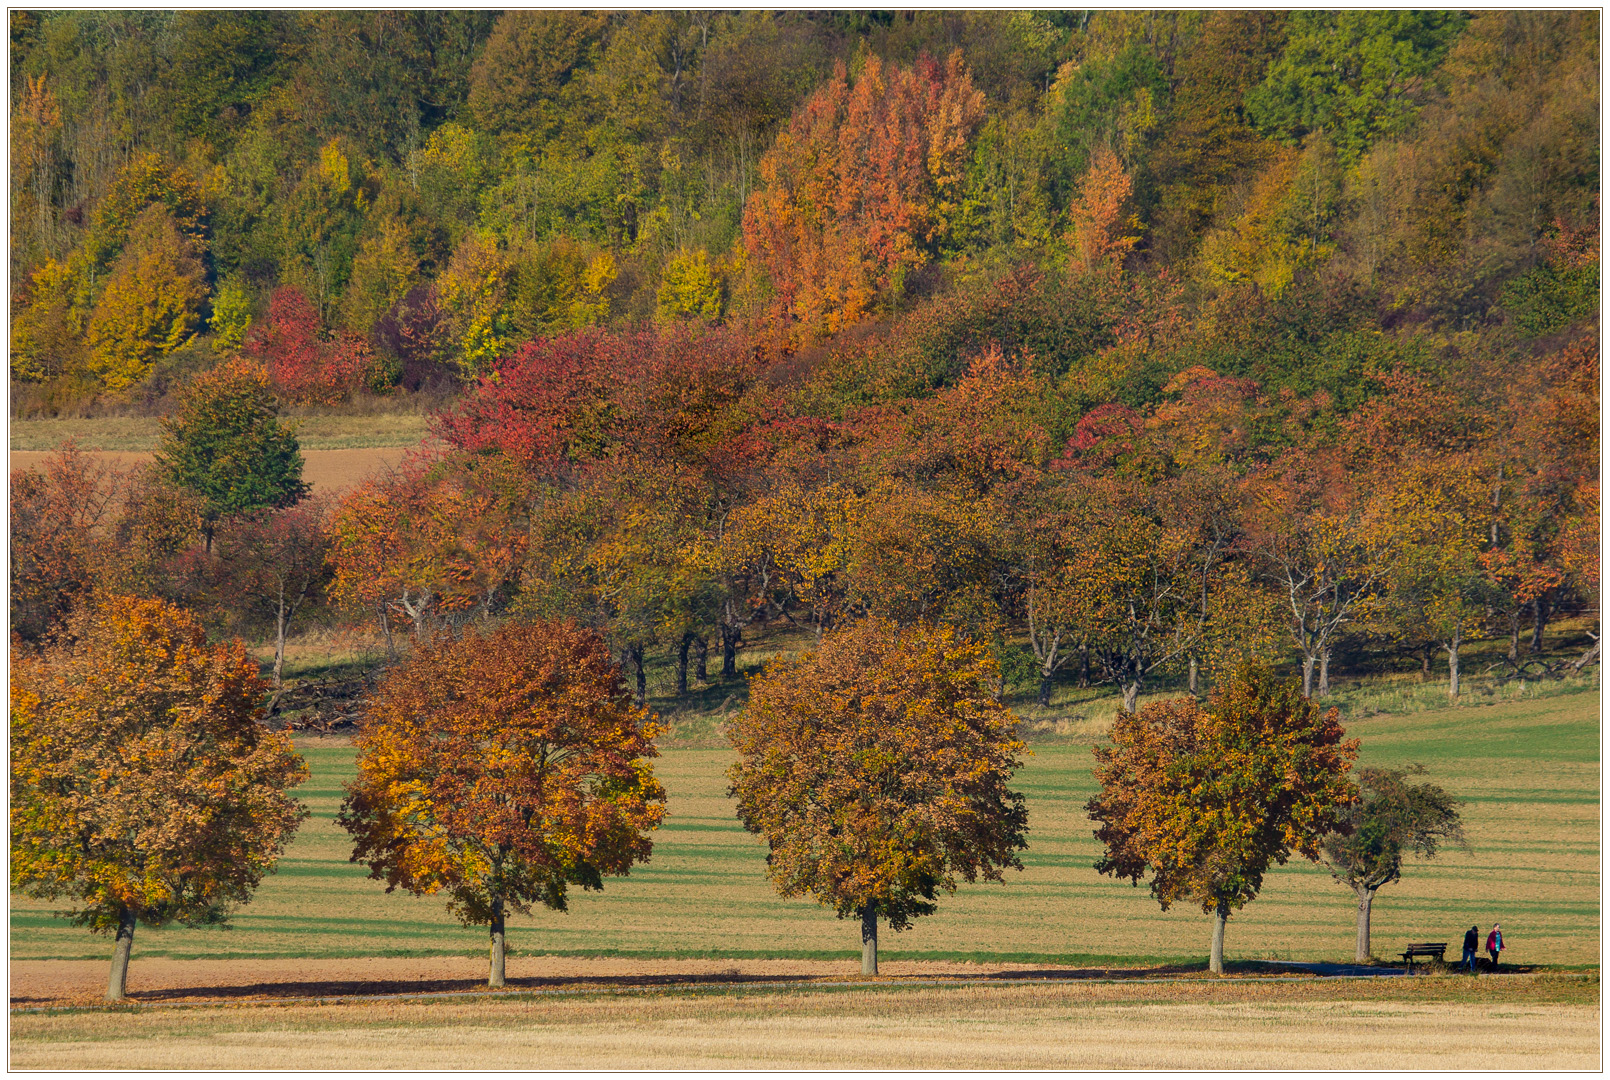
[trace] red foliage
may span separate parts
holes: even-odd
[[[267,324],[251,333],[247,351],[265,362],[277,390],[289,400],[301,404],[338,404],[369,380],[374,368],[374,357],[365,339],[344,331],[331,341],[320,340],[321,323],[316,311],[301,290],[293,286],[281,286],[272,294]]]

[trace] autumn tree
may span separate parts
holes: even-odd
[[[748,705],[730,729],[739,760],[729,772],[741,822],[768,844],[768,874],[785,898],[809,894],[843,918],[858,915],[862,922],[863,974],[877,973],[877,919],[886,918],[895,932],[935,910],[936,891],[954,892],[959,880],[1002,881],[1005,869],[1022,867],[1016,852],[1026,846],[1027,815],[1023,796],[1007,787],[1023,749],[1012,714],[992,698],[996,668],[986,649],[948,628],[920,622],[904,629],[870,618],[825,637],[819,651],[792,662],[775,662],[752,683]]]
[[[329,505],[314,498],[284,509],[261,511],[236,519],[214,547],[218,571],[211,591],[223,609],[248,624],[269,628],[275,647],[271,679],[273,693],[266,708],[272,713],[282,692],[286,641],[298,617],[319,602],[330,577],[328,519]]]
[[[868,53],[853,80],[843,66],[802,105],[758,165],[762,186],[750,196],[744,210],[744,242],[749,255],[769,276],[780,316],[808,338],[855,323],[884,298],[899,299],[908,276],[928,262],[956,217],[969,139],[984,115],[984,101],[957,49],[943,65],[925,56],[914,68],[897,68]]]
[[[112,270],[87,325],[92,370],[111,388],[124,388],[142,379],[154,362],[190,342],[201,329],[201,307],[207,296],[204,269],[196,243],[180,230],[165,206],[159,203],[149,206],[131,226],[125,248]]]
[[[1069,213],[1070,225],[1068,239],[1077,266],[1087,271],[1104,266],[1122,268],[1123,260],[1139,241],[1139,223],[1131,205],[1133,181],[1111,148],[1103,145],[1092,156],[1091,164]]]
[[[10,628],[23,641],[39,641],[85,601],[95,586],[104,548],[104,531],[115,515],[115,502],[124,477],[69,442],[47,457],[39,470],[13,470],[10,485]]]
[[[631,706],[620,672],[597,634],[571,623],[510,623],[484,634],[472,632],[422,645],[388,674],[372,697],[357,739],[358,772],[337,820],[356,838],[352,861],[368,863],[371,877],[421,896],[447,892],[450,909],[466,923],[490,925],[490,986],[503,987],[506,911],[527,914],[537,901],[554,910],[567,911],[569,886],[600,890],[605,875],[620,876],[651,856],[648,834],[663,818],[664,793],[650,766],[656,727],[642,710]]]
[[[1148,705],[1136,715],[1119,715],[1111,733],[1112,746],[1096,748],[1096,778],[1102,790],[1086,805],[1106,852],[1095,865],[1099,872],[1138,882],[1149,873],[1152,893],[1164,911],[1180,899],[1196,903],[1215,920],[1209,970],[1222,975],[1225,924],[1232,913],[1256,897],[1271,863],[1283,865],[1293,853],[1319,860],[1324,837],[1347,828],[1346,815],[1357,794],[1347,774],[1357,752],[1357,740],[1345,741],[1337,710],[1323,711],[1302,696],[1299,687],[1254,669],[1245,669],[1216,689],[1205,708],[1189,698]]]
[[[267,320],[246,339],[248,354],[263,362],[276,388],[294,403],[332,405],[345,401],[352,391],[372,383],[377,373],[376,361],[366,341],[352,334],[339,333],[331,340],[323,339],[319,315],[302,290],[294,286],[282,286],[271,295]]]
[[[1335,641],[1345,628],[1372,616],[1384,602],[1393,563],[1389,537],[1361,491],[1335,458],[1292,454],[1271,467],[1256,472],[1244,480],[1249,497],[1245,543],[1258,576],[1280,594],[1280,620],[1301,664],[1304,697],[1329,695],[1329,666]]]
[[[528,546],[529,484],[512,462],[499,455],[478,456],[417,457],[373,478],[347,494],[335,510],[330,525],[331,599],[353,612],[373,613],[390,645],[394,619],[405,622],[417,642],[427,640],[438,631],[476,615],[489,616],[506,588],[517,578]]]
[[[308,776],[288,737],[267,732],[261,724],[266,686],[241,643],[210,645],[193,617],[161,601],[110,596],[72,618],[66,638],[38,655],[13,662],[11,705],[11,878],[13,887],[33,896],[69,899],[68,917],[96,932],[116,933],[108,996],[114,1002],[125,997],[129,956],[137,923],[207,925],[225,922],[230,905],[243,904],[280,855],[307,811],[286,792]]]
[[[197,377],[183,390],[177,412],[163,420],[161,444],[156,458],[159,468],[173,483],[196,494],[202,501],[203,532],[209,549],[220,519],[260,509],[290,506],[307,494],[308,487],[301,479],[303,462],[295,435],[280,422],[266,372],[255,364],[237,358]]]
[[[1425,774],[1425,766],[1416,764],[1403,769],[1362,768],[1358,772],[1359,799],[1350,809],[1346,819],[1349,830],[1328,835],[1321,848],[1322,858],[1335,879],[1355,891],[1358,909],[1355,961],[1366,964],[1371,959],[1370,934],[1371,905],[1378,889],[1400,879],[1404,857],[1411,852],[1419,858],[1434,859],[1443,845],[1467,847],[1457,800],[1436,784],[1410,781],[1410,777]]]

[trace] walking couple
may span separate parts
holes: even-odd
[[[1472,974],[1476,973],[1476,959],[1479,936],[1478,927],[1474,925],[1465,933],[1462,963]],[[1505,948],[1501,928],[1496,922],[1486,941],[1485,948],[1491,957],[1493,970],[1497,972],[1500,953]]]

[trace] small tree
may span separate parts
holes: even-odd
[[[657,730],[625,691],[620,670],[597,635],[572,623],[508,623],[491,632],[419,645],[407,661],[391,669],[372,699],[358,737],[358,771],[338,820],[356,839],[352,861],[367,861],[371,877],[420,895],[448,892],[450,909],[468,925],[490,925],[490,987],[504,986],[505,913],[509,908],[526,915],[534,901],[565,912],[569,884],[600,890],[603,875],[622,875],[651,855],[648,833],[664,818],[664,793],[647,760],[657,755],[651,741]]]
[[[1299,685],[1281,683],[1265,672],[1243,669],[1215,692],[1205,710],[1190,698],[1148,705],[1138,715],[1119,715],[1111,734],[1113,747],[1095,749],[1100,793],[1086,805],[1107,852],[1095,867],[1102,873],[1138,881],[1150,871],[1152,892],[1163,910],[1183,898],[1216,915],[1209,968],[1222,975],[1224,930],[1230,913],[1256,897],[1271,861],[1282,865],[1294,851],[1317,861],[1324,836],[1346,828],[1346,814],[1357,793],[1346,775],[1357,752],[1357,740],[1345,741],[1336,709],[1324,713],[1302,696]]]
[[[96,932],[116,931],[108,999],[125,997],[128,964],[136,923],[202,925],[224,922],[229,904],[246,903],[308,812],[285,792],[308,776],[287,736],[268,733],[260,724],[265,687],[256,663],[238,642],[211,646],[192,616],[164,602],[113,596],[71,618],[63,643],[13,663],[11,705],[11,878],[13,886],[35,897],[69,897],[75,905],[64,915]]]
[[[270,627],[276,644],[272,676],[273,695],[266,708],[273,712],[283,689],[283,669],[287,636],[298,614],[318,601],[331,576],[327,558],[331,543],[326,527],[329,507],[320,500],[309,500],[289,508],[249,515],[223,536],[217,546],[217,591],[224,607],[258,627]]]
[[[218,520],[225,517],[295,504],[309,491],[301,478],[303,461],[295,435],[280,423],[265,371],[248,361],[234,358],[197,377],[183,392],[177,414],[162,420],[162,440],[156,463],[172,482],[196,494],[202,501],[203,534],[209,551]]]
[[[1434,783],[1410,783],[1407,777],[1425,774],[1424,765],[1414,764],[1405,769],[1360,768],[1357,782],[1362,798],[1352,807],[1348,820],[1350,831],[1327,836],[1321,854],[1335,879],[1354,890],[1359,904],[1355,961],[1363,964],[1370,960],[1370,923],[1373,898],[1380,887],[1399,880],[1404,856],[1409,851],[1424,859],[1434,858],[1444,843],[1467,848],[1457,800]]]
[[[793,662],[776,662],[752,682],[748,706],[732,725],[730,737],[741,758],[729,772],[741,822],[767,841],[769,875],[783,897],[811,894],[842,917],[861,917],[864,974],[877,974],[877,917],[882,914],[895,932],[909,927],[912,917],[934,913],[936,891],[955,892],[957,879],[1002,881],[1005,868],[1022,868],[1016,852],[1026,846],[1027,815],[1022,794],[1007,789],[1024,744],[1015,737],[1015,717],[991,696],[998,676],[988,650],[947,628],[923,624],[903,628],[871,618],[824,638],[820,651]]]

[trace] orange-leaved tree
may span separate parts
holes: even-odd
[[[867,54],[853,82],[843,65],[802,105],[758,165],[762,186],[750,196],[744,210],[744,242],[748,255],[769,277],[780,317],[797,325],[793,335],[805,339],[850,325],[866,315],[881,297],[899,298],[907,276],[927,263],[950,232],[960,207],[969,140],[984,116],[985,101],[956,49],[943,65],[924,55],[913,68],[897,68]]]
[[[1347,774],[1357,754],[1357,740],[1345,740],[1337,709],[1321,712],[1294,683],[1281,682],[1266,672],[1243,668],[1216,691],[1205,709],[1189,698],[1147,705],[1136,715],[1119,714],[1111,733],[1112,747],[1097,747],[1095,776],[1102,790],[1086,805],[1106,854],[1095,864],[1099,872],[1138,882],[1150,872],[1152,892],[1164,910],[1179,899],[1194,902],[1216,915],[1209,969],[1222,975],[1224,928],[1230,913],[1256,897],[1270,863],[1283,864],[1295,852],[1317,862],[1324,837],[1346,828],[1346,817],[1358,794]]]
[[[819,651],[792,662],[776,662],[752,682],[748,706],[732,724],[730,737],[741,758],[729,772],[741,822],[769,844],[768,873],[782,896],[813,895],[842,918],[858,914],[862,920],[863,974],[877,974],[877,916],[885,916],[895,931],[909,927],[912,918],[934,912],[936,891],[955,892],[958,879],[1002,881],[1005,868],[1022,868],[1016,852],[1026,846],[1027,814],[1023,796],[1007,787],[1025,745],[1015,736],[1015,717],[992,697],[998,674],[987,649],[947,627],[921,623],[903,628],[869,618],[826,637]]]
[[[451,910],[467,924],[490,925],[490,986],[503,986],[505,911],[528,913],[533,902],[564,912],[570,884],[600,890],[604,875],[623,875],[652,854],[647,833],[662,821],[664,792],[651,770],[656,729],[644,711],[632,705],[619,668],[596,633],[572,623],[508,623],[486,634],[471,633],[420,645],[405,662],[391,669],[372,698],[358,736],[358,772],[337,820],[356,837],[353,860],[367,862],[371,877],[420,895],[447,892]]]
[[[110,596],[73,616],[61,643],[13,663],[11,706],[11,878],[13,887],[34,896],[71,899],[70,918],[96,932],[116,932],[108,999],[124,998],[128,964],[136,923],[201,925],[223,922],[229,905],[246,903],[308,812],[286,792],[308,776],[288,737],[267,732],[260,724],[267,687],[254,660],[239,642],[210,646],[194,617],[162,601]]]

